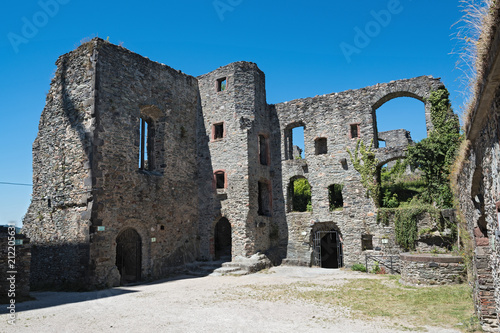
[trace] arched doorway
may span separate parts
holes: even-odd
[[[140,236],[133,228],[129,228],[122,231],[118,236],[116,240],[116,264],[121,276],[120,284],[126,284],[136,282],[141,279],[141,270],[142,266],[141,264],[142,244]]]
[[[341,238],[339,234],[335,229],[330,231],[317,231],[314,238],[315,248],[315,257],[316,265],[325,268],[338,268],[343,267],[343,258],[342,243]]]
[[[215,259],[219,259],[223,258],[230,259],[231,255],[232,242],[231,227],[230,223],[227,218],[224,217],[219,220],[215,226],[214,235],[214,239]]]

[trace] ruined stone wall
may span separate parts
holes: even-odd
[[[39,134],[34,144],[34,195],[25,222],[26,233],[33,239],[33,281],[60,285],[66,282],[95,287],[115,285],[120,281],[117,265],[117,238],[132,229],[138,234],[139,279],[153,279],[162,277],[194,259],[209,260],[215,257],[215,225],[224,216],[231,224],[232,257],[247,257],[259,252],[264,253],[277,265],[285,258],[291,263],[311,266],[313,257],[312,239],[316,231],[337,230],[343,242],[345,265],[351,265],[363,260],[362,235],[370,235],[380,240],[393,230],[376,222],[376,210],[351,163],[346,149],[354,150],[358,138],[378,144],[375,110],[392,98],[405,96],[427,101],[431,91],[442,85],[438,79],[426,77],[395,81],[370,87],[272,105],[266,104],[265,75],[254,63],[234,62],[196,79],[100,39],[94,40],[59,58],[57,71],[41,118]],[[292,212],[289,193],[290,179],[306,177],[312,186],[312,212]],[[297,159],[291,135],[294,126],[305,126],[305,159]],[[328,187],[334,184],[343,184],[343,208],[330,210]],[[377,157],[383,163],[401,155],[400,148],[377,148]],[[425,102],[427,127],[431,129],[429,104]],[[141,126],[148,127],[148,135],[141,131]],[[147,153],[141,155],[142,144]]]
[[[365,196],[366,190],[361,184],[359,174],[353,167],[346,149],[354,152],[357,139],[361,139],[368,145],[373,140],[374,144],[378,143],[375,112],[378,107],[393,98],[407,96],[426,101],[432,92],[443,85],[440,81],[431,77],[420,77],[412,79],[390,82],[360,89],[296,100],[275,105],[279,125],[274,128],[280,130],[282,169],[282,192],[285,196],[288,226],[288,230],[295,230],[290,234],[287,262],[297,262],[301,263],[311,257],[312,245],[307,251],[302,239],[311,238],[312,226],[316,223],[332,222],[332,228],[340,232],[343,239],[344,253],[344,264],[350,265],[364,260],[360,237],[364,234],[372,235],[385,233],[384,228],[376,222],[376,208],[371,200]],[[307,177],[312,189],[312,213],[308,214],[292,212],[289,203],[291,199],[288,188],[292,178]],[[304,125],[305,159],[294,159],[288,151],[293,144],[289,142],[290,129]],[[344,205],[341,210],[330,211],[328,186],[341,183]],[[380,148],[377,156],[381,162],[393,159],[394,152],[386,148]],[[319,138],[326,139],[327,145],[326,153],[318,154],[316,145]],[[426,106],[427,129],[433,128],[430,119],[430,106],[427,101]],[[356,133],[351,130],[353,126],[357,127]],[[298,248],[306,252],[298,253]]]
[[[485,26],[480,38],[484,44],[484,54],[480,55],[477,62],[478,68],[478,76],[474,91],[475,95],[470,105],[464,126],[466,146],[460,153],[456,179],[455,190],[461,212],[468,232],[473,244],[472,263],[472,283],[474,288],[473,293],[477,312],[484,331],[496,332],[499,330],[500,308],[500,214],[500,120],[500,32],[498,19],[500,11],[500,3],[496,2],[492,4],[488,12],[490,16],[483,21],[493,26]]]
[[[471,144],[467,159],[460,174],[458,183],[460,208],[467,223],[467,227],[474,244],[473,269],[476,308],[485,329],[498,329],[498,315],[500,298],[499,257],[499,251],[495,237],[495,233],[498,229],[496,204],[499,200],[500,186],[499,182],[500,170],[499,125],[500,109],[498,103],[500,99],[500,89],[497,89],[495,96],[482,122],[483,125],[478,136]]]
[[[113,284],[116,278],[116,237],[127,228],[132,228],[140,235],[142,259],[141,279],[153,279],[165,276],[175,268],[194,260],[198,255],[197,234],[198,212],[195,208],[198,204],[196,177],[197,173],[196,154],[196,117],[199,106],[199,94],[197,80],[165,65],[154,62],[120,47],[98,40],[96,44],[97,60],[96,112],[98,120],[94,140],[97,152],[93,159],[95,198],[97,203],[91,231],[91,264],[96,285]],[[148,150],[147,167],[140,171],[139,157],[140,143],[140,117],[145,117],[150,120],[146,145]]]
[[[385,141],[386,146],[389,147],[407,146],[413,142],[411,138],[410,132],[404,129],[397,129],[399,130],[394,130],[382,132],[378,132],[378,137],[379,141]]]
[[[95,77],[95,60],[94,49],[90,43],[58,58],[56,63],[57,69],[46,99],[46,104],[41,116],[38,135],[33,144],[33,188],[32,201],[23,222],[24,233],[31,239],[33,263],[31,267],[31,283],[34,288],[46,285],[58,285],[83,281],[88,277],[90,212],[93,206],[91,188],[92,132],[95,125],[94,103],[93,102]]]
[[[451,256],[447,255],[421,255],[401,254],[401,277],[404,282],[411,284],[437,285],[463,283],[466,279],[466,270],[462,257]]]
[[[200,106],[197,79],[99,39],[94,40],[59,58],[57,68],[40,122],[39,133],[33,147],[34,183],[33,200],[24,221],[25,232],[33,241],[32,285],[81,286],[85,287],[115,285],[120,281],[116,266],[116,237],[127,228],[134,228],[141,237],[141,279],[163,277],[176,267],[195,259],[198,253],[197,237],[198,205],[196,177],[196,117]],[[146,117],[151,123],[148,129],[155,134],[148,141],[148,164],[146,169],[139,170],[140,116]]]

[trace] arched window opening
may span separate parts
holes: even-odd
[[[160,109],[153,105],[148,105],[140,107],[139,126],[139,169],[146,171],[159,171],[165,167],[163,162],[164,156],[164,141],[162,118],[164,114]]]
[[[427,137],[427,133],[425,113],[425,107],[424,103],[417,99],[412,97],[397,97],[390,100],[381,105],[378,109],[374,110],[377,138],[376,144],[379,148],[383,146],[379,145],[379,141],[384,141],[386,147],[391,147],[407,145],[413,140],[417,142]]]

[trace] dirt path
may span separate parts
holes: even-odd
[[[330,285],[340,285],[353,278],[377,278],[377,276],[348,271],[295,267],[276,267],[266,272],[238,277],[227,276],[221,277],[208,276],[199,278],[184,276],[151,284],[126,287],[94,292],[78,293],[65,293],[45,292],[31,293],[37,300],[18,304],[16,325],[8,325],[6,314],[0,315],[0,332],[211,332],[379,332],[407,332],[408,330],[396,328],[393,321],[374,320],[366,321],[354,319],[348,308],[323,306],[313,302],[282,300],[269,301],[257,296],[253,291],[263,288],[268,290],[274,286],[283,286],[299,282]],[[427,327],[427,332],[459,332],[454,330],[432,327]],[[3,304],[1,313],[5,313]]]

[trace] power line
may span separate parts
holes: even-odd
[[[5,182],[0,182],[0,185],[7,185],[22,186],[32,186],[32,184],[17,183]]]

